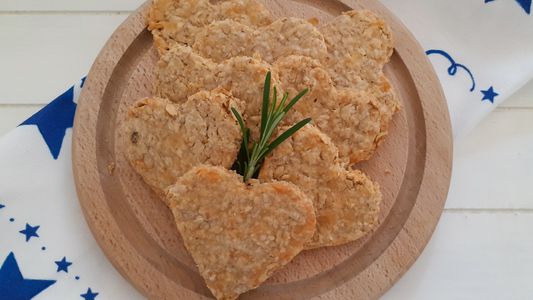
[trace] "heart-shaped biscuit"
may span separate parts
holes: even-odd
[[[277,72],[280,84],[279,89],[294,95],[306,88],[310,89],[291,110],[283,121],[284,125],[292,125],[303,119],[308,117],[312,118],[311,124],[315,125],[324,133],[330,137],[332,141],[339,150],[339,157],[343,164],[352,164],[369,158],[372,153],[382,142],[387,133],[388,121],[384,122],[390,116],[381,109],[381,105],[373,95],[361,90],[338,90],[334,85],[328,73],[319,62],[308,57],[300,56],[289,56],[274,62],[273,67]]]
[[[160,97],[165,98],[177,103],[184,102],[187,97],[199,91],[209,91],[219,86],[229,91],[244,103],[243,111],[246,127],[251,128],[251,136],[254,138],[259,136],[259,127],[265,78],[268,72],[272,70],[272,66],[264,62],[258,57],[236,57],[219,64],[194,53],[190,47],[175,45],[159,61],[154,86],[155,94]],[[271,89],[278,84],[276,72],[272,72]]]
[[[220,63],[233,57],[242,56],[252,56],[258,54],[265,62],[272,63],[281,58],[291,55],[300,55],[310,57],[324,63],[328,55],[326,44],[322,35],[309,21],[297,18],[284,18],[264,27],[260,27],[256,29],[241,23],[229,20],[215,22],[206,27],[197,34],[196,39],[192,47],[197,54]]]
[[[167,194],[178,228],[182,234],[185,245],[190,252],[199,269],[200,274],[205,280],[208,287],[218,299],[232,300],[236,298],[242,293],[255,288],[287,263],[303,249],[303,245],[310,239],[314,232],[316,219],[312,202],[298,187],[286,182],[276,182],[261,184],[256,180],[250,184],[244,184],[242,176],[221,167],[201,166],[194,168],[181,177],[174,186],[169,187]]]
[[[311,89],[290,111],[282,123],[289,125],[309,117],[313,118],[312,123],[318,126],[331,137],[340,152],[342,163],[354,163],[368,158],[381,143],[387,132],[388,123],[383,120],[391,117],[382,109],[379,102],[371,95],[361,90],[336,90],[328,73],[318,61],[302,56],[288,56],[277,61],[271,66],[257,57],[236,57],[218,64],[197,54],[189,47],[175,46],[159,61],[155,85],[156,94],[178,103],[187,96],[198,91],[211,89],[220,86],[231,91],[233,95],[245,103],[243,111],[246,127],[250,128],[252,141],[258,139],[264,79],[268,71],[272,72],[271,86],[277,85],[280,96],[286,90],[293,97],[306,88]]]
[[[391,116],[400,109],[401,104],[397,98],[388,79],[383,74],[382,68],[389,61],[393,51],[393,38],[391,29],[386,23],[373,13],[369,11],[362,10],[345,12],[324,26],[320,30],[327,42],[328,52],[328,58],[326,66],[336,87],[340,89],[352,89],[365,90],[374,95],[383,104],[381,109],[390,117],[384,121],[389,123]]]
[[[125,146],[125,155],[136,170],[143,178],[160,196],[164,196],[164,189],[170,185],[175,183],[178,178],[197,165],[215,165],[229,168],[233,163],[240,147],[242,136],[238,123],[230,110],[231,106],[238,107],[236,99],[227,91],[221,89],[217,89],[211,92],[201,92],[189,97],[188,101],[182,104],[175,104],[165,99],[149,98],[138,100],[133,107],[129,108],[122,127]]]
[[[193,45],[196,34],[204,27],[215,21],[231,20],[254,27],[259,26],[265,26],[271,23],[270,12],[264,8],[264,6],[254,1],[248,0],[237,0],[225,1],[212,6],[208,0],[157,0],[152,6],[148,13],[146,21],[154,37],[154,40],[160,54],[164,55],[170,47],[176,44],[187,45]]]
[[[364,174],[357,170],[346,170],[339,165],[336,148],[328,137],[315,127],[310,125],[306,125],[276,148],[265,159],[259,174],[259,180],[264,183],[273,180],[280,180],[290,182],[302,189],[311,199],[315,208],[317,223],[317,229],[311,240],[305,245],[305,249],[311,249],[320,247],[340,245],[360,238],[373,228],[378,219],[379,207],[382,197],[377,183],[373,183]],[[287,130],[282,128],[280,132]]]

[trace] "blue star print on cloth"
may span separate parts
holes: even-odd
[[[66,131],[67,128],[72,128],[73,124],[74,116],[77,105],[73,100],[74,96],[74,87],[73,87],[57,98],[37,113],[22,123],[20,126],[25,125],[36,125],[45,141],[54,159],[58,158]]]
[[[26,229],[19,231],[21,233],[25,235],[26,235],[26,242],[28,242],[29,241],[31,237],[39,237],[37,234],[37,230],[38,230],[40,226],[37,226],[33,227],[28,224],[26,224]]]
[[[524,9],[527,14],[530,14],[531,12],[532,2],[533,0],[516,0],[517,3]],[[492,2],[497,0],[485,0],[485,4],[486,3]]]
[[[56,261],[55,263],[57,264],[58,268],[57,267],[57,272],[63,271],[67,273],[68,273],[68,267],[73,264],[71,262],[66,262],[66,257],[65,257],[60,261]]]
[[[487,90],[485,91],[482,90],[481,92],[482,92],[484,96],[482,100],[488,100],[492,103],[494,103],[494,97],[498,96],[500,94],[495,93],[492,86]]]
[[[86,294],[81,294],[80,296],[84,298],[86,300],[94,300],[95,298],[99,293],[93,293],[91,290],[91,288],[89,288]]]
[[[472,82],[472,87],[469,92],[471,92],[475,90],[476,85],[474,77],[469,69],[465,66],[461,64],[456,63],[454,59],[446,52],[442,50],[436,50],[434,49],[426,51],[427,55],[437,54],[444,57],[450,61],[451,65],[448,69],[448,75],[452,76],[456,75],[458,69],[460,68],[466,71],[470,75]],[[492,103],[494,103],[494,97],[499,95],[493,91],[492,85],[488,90],[485,91],[481,90],[484,96],[481,101],[488,100]]]
[[[18,265],[18,264],[12,251],[4,262],[0,270],[0,299],[4,300],[29,300],[56,282],[55,280],[46,280],[24,279]]]
[[[5,260],[0,271],[0,300],[27,300],[32,299],[46,290],[48,294],[46,299],[79,299],[94,300],[99,294],[92,291],[76,273],[71,276],[60,275],[63,273],[71,273],[80,269],[73,270],[71,266],[76,265],[75,261],[68,260],[58,245],[49,248],[40,243],[48,241],[40,237],[43,228],[48,228],[48,223],[43,221],[37,225],[30,219],[3,231],[0,230],[0,235],[8,232],[17,238],[12,246],[17,244],[31,252],[30,262],[24,260],[25,264],[21,264],[22,269],[28,268],[22,266],[31,266],[37,249],[39,253],[43,253],[44,262],[35,266],[44,275],[35,275],[31,277],[46,278],[46,280],[30,279],[24,278],[13,253],[18,253],[19,261],[28,257],[25,253],[19,253],[20,249],[9,249],[4,255],[10,253]],[[59,164],[64,157],[71,154],[66,151],[61,151],[61,147],[67,143],[66,135],[67,129],[72,127],[79,94],[84,82],[85,77],[80,84],[74,86],[58,97],[48,105],[24,122],[19,126],[36,126],[38,132],[34,130],[25,131],[40,143],[44,140],[46,146],[43,153],[46,157],[51,154],[54,159],[52,164]],[[12,216],[14,203],[24,205],[23,201],[16,201],[9,203],[10,199],[4,197],[0,188],[0,211],[0,221],[5,219],[12,223],[17,224]],[[69,297],[55,297],[54,293],[64,293],[63,288],[65,281],[80,282],[85,286],[73,288]],[[54,259],[48,259],[51,250]],[[53,176],[50,174],[44,173],[44,176]],[[2,236],[0,240],[1,245],[4,237]],[[73,255],[67,254],[71,259]],[[61,285],[56,284],[61,281]],[[36,270],[27,270],[27,272]]]
[[[449,54],[442,50],[430,50],[426,51],[427,56],[434,54],[438,54],[442,56],[443,56],[450,61],[451,65],[448,69],[448,73],[450,76],[454,76],[457,72],[458,68],[461,68],[465,70],[470,76],[472,80],[472,87],[469,91],[474,91],[475,87],[475,81],[473,76],[471,72],[468,68],[461,64],[456,63]]]

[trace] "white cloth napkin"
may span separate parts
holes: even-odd
[[[77,198],[72,174],[71,155],[72,127],[74,112],[83,81],[70,89],[21,125],[0,139],[0,266],[0,300],[25,300],[29,299],[42,300],[84,299],[93,300],[145,299],[123,279],[109,263],[96,243],[84,219]]]
[[[77,299],[95,300],[144,299],[111,266],[95,242],[86,224],[77,200],[71,169],[71,157],[72,123],[79,93],[83,85],[83,80],[0,140],[0,299],[19,300],[34,299],[38,300]],[[455,141],[460,140],[491,110],[533,77],[533,18],[530,14],[531,0],[423,0],[381,0],[413,33],[428,53],[445,90],[450,110]]]
[[[461,140],[489,113],[497,106],[533,78],[533,17],[530,13],[533,0],[379,0],[398,17],[417,39],[425,51],[429,52],[429,57],[442,84],[448,104],[455,144]]]

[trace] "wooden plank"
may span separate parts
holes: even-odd
[[[498,108],[487,116],[470,134],[464,141],[455,146],[454,165],[449,196],[445,208],[480,208],[485,209],[502,208],[506,209],[527,208],[533,208],[533,142],[533,109]]]
[[[379,300],[453,300],[499,300],[503,299],[524,300],[533,299],[533,285],[529,284],[533,276],[533,239],[531,239],[531,228],[533,228],[533,214],[458,214],[444,213],[431,240],[424,251],[414,265],[402,279],[385,295]]]
[[[78,0],[74,1],[68,0],[49,0],[45,1],[35,0],[2,0],[0,3],[0,11],[133,11],[143,3],[146,2],[143,0]]]
[[[43,105],[26,105],[22,106],[0,106],[0,137],[1,137],[18,126],[21,123],[45,106]]]
[[[109,37],[128,15],[124,14],[62,14],[26,15],[13,14],[0,16],[0,54],[0,82],[2,83],[0,91],[0,104],[7,104],[48,103],[87,75],[92,64],[105,43]]]

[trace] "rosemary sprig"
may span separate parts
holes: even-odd
[[[274,85],[273,92],[273,100],[269,111],[270,93],[271,72],[268,72],[265,80],[263,97],[261,118],[260,137],[259,142],[253,141],[251,153],[249,147],[250,129],[245,127],[242,117],[239,114],[232,106],[231,109],[238,121],[243,135],[243,140],[237,160],[238,169],[237,172],[242,175],[245,182],[254,176],[260,168],[261,161],[275,148],[305,125],[311,121],[311,118],[304,119],[293,126],[282,134],[271,143],[267,144],[277,126],[290,109],[299,100],[307,93],[309,89],[302,91],[283,108],[289,94],[287,91],[284,95],[278,106],[276,108],[277,94],[277,89]]]

